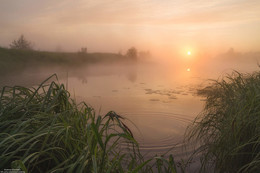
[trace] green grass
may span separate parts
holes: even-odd
[[[139,146],[137,142],[134,138],[131,131],[124,123],[124,118],[114,112],[109,112],[104,116],[96,115],[93,109],[84,103],[76,104],[74,100],[70,98],[70,94],[65,88],[63,84],[59,84],[57,81],[52,79],[57,75],[53,75],[36,88],[28,88],[19,86],[9,87],[5,87],[1,90],[0,101],[0,171],[10,168],[17,168],[29,172],[87,172],[102,173],[131,172],[135,173],[140,172],[176,172],[175,162],[171,154],[167,160],[163,157],[154,157],[145,161],[139,151]]]
[[[201,160],[201,172],[206,172],[208,168],[212,167],[215,172],[228,172],[232,173],[243,172],[251,173],[260,172],[260,73],[256,72],[251,74],[241,74],[235,71],[234,73],[214,82],[209,86],[199,91],[198,94],[202,96],[206,97],[206,102],[205,107],[201,114],[195,120],[193,124],[187,129],[187,136],[190,141],[196,141],[199,147],[196,148],[193,157],[199,156]]]

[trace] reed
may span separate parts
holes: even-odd
[[[213,82],[212,84],[205,88],[198,91],[199,95],[206,97],[205,107],[201,114],[196,118],[194,122],[187,130],[186,136],[189,141],[197,142],[197,147],[192,157],[200,157],[201,161],[201,172],[206,172],[212,169],[216,172],[228,172],[232,173],[243,172],[260,172],[260,72],[255,72],[251,74],[242,74],[238,72],[234,72],[230,75],[227,75],[223,78]]]
[[[177,172],[173,158],[170,154],[169,160],[162,157],[153,157],[145,161],[140,153],[138,144],[131,131],[124,123],[124,118],[112,111],[103,116],[96,115],[93,109],[84,103],[76,104],[74,100],[70,98],[70,94],[65,88],[63,84],[59,84],[55,74],[43,82],[36,88],[28,88],[19,86],[9,87],[5,87],[1,90],[0,101],[0,170],[11,168],[17,168],[27,172],[91,172],[98,173],[131,172],[135,173],[140,172],[154,172],[156,168],[158,172]]]

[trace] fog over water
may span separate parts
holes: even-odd
[[[197,90],[207,86],[214,81],[236,72],[247,73],[259,71],[260,59],[260,0],[222,0],[214,1],[202,0],[198,1],[190,0],[120,0],[79,0],[75,1],[67,0],[39,0],[0,1],[0,87],[19,85],[27,87],[36,87],[53,74],[57,74],[59,83],[63,83],[77,103],[84,101],[95,110],[96,114],[104,116],[108,111],[114,111],[125,118],[125,122],[130,128],[135,138],[140,144],[140,149],[147,157],[157,155],[173,153],[177,162],[192,151],[183,151],[183,140],[186,129],[202,111],[206,100],[197,94]],[[29,46],[25,49],[19,50],[9,45],[23,35]],[[129,56],[128,52],[131,48],[136,51],[134,56]],[[199,166],[194,164],[191,169]]]
[[[227,74],[231,74],[235,70],[245,73],[248,73],[259,70],[258,62],[260,53],[238,53],[231,49],[227,52],[214,57],[204,58],[197,55],[187,55],[180,59],[173,58],[166,61],[159,57],[144,59],[140,58],[136,61],[124,62],[113,62],[87,63],[79,62],[80,66],[62,66],[56,63],[45,65],[40,65],[36,62],[31,64],[24,65],[18,74],[13,67],[1,74],[0,81],[1,87],[8,85],[10,86],[19,85],[30,87],[35,87],[54,73],[58,75],[59,82],[64,84],[71,94],[71,98],[76,99],[77,104],[83,101],[95,109],[96,114],[104,116],[108,111],[114,111],[125,118],[125,122],[130,128],[135,138],[140,144],[140,150],[146,157],[164,154],[174,154],[176,161],[187,157],[191,150],[183,151],[183,139],[186,128],[203,109],[205,98],[197,96],[197,90],[206,86],[212,82],[210,79],[220,79]],[[191,165],[190,170],[194,170],[199,167],[196,162]],[[200,58],[200,62],[195,60]]]
[[[115,63],[107,64],[105,63],[91,64],[77,68],[78,67],[63,68],[52,66],[25,68],[22,73],[16,74],[9,73],[1,78],[1,85],[15,85],[36,86],[53,73],[57,74],[60,82],[65,84],[71,94],[71,97],[76,99],[77,103],[84,101],[89,105],[94,108],[97,114],[103,115],[112,110],[126,118],[126,123],[132,131],[135,137],[140,144],[141,151],[151,156],[155,154],[164,154],[170,149],[174,148],[171,152],[175,153],[176,158],[182,157],[183,153],[181,148],[184,133],[186,128],[203,109],[204,99],[196,95],[197,89],[207,86],[211,82],[207,79],[216,79],[235,70],[242,72],[251,72],[259,69],[257,62],[258,54],[254,53],[241,54],[241,53],[228,52],[211,59],[202,64],[196,63],[186,65],[185,60],[181,61],[169,61],[166,63],[157,58],[149,60],[126,63]]]

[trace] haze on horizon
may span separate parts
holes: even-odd
[[[260,43],[260,0],[202,0],[198,1],[190,0],[79,0],[75,1],[69,0],[47,0],[43,1],[37,0],[0,0],[0,47],[8,47],[12,40],[16,39],[22,34],[33,43],[36,50],[45,50],[54,51],[59,47],[65,51],[77,51],[82,47],[87,47],[89,52],[124,52],[129,48],[134,46],[139,50],[147,50],[151,51],[153,55],[169,57],[186,54],[187,50],[195,54],[199,54],[216,55],[224,52],[232,47],[239,52],[258,52]]]

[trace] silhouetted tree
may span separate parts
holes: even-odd
[[[21,35],[18,40],[14,40],[10,45],[10,48],[15,49],[28,50],[32,50],[32,44],[28,41],[25,39],[23,35]]]
[[[87,52],[87,47],[82,47],[80,51],[82,53],[86,54]]]
[[[135,60],[137,59],[137,55],[138,53],[136,48],[134,47],[131,48],[127,50],[129,51],[127,51],[126,56],[131,58]]]

